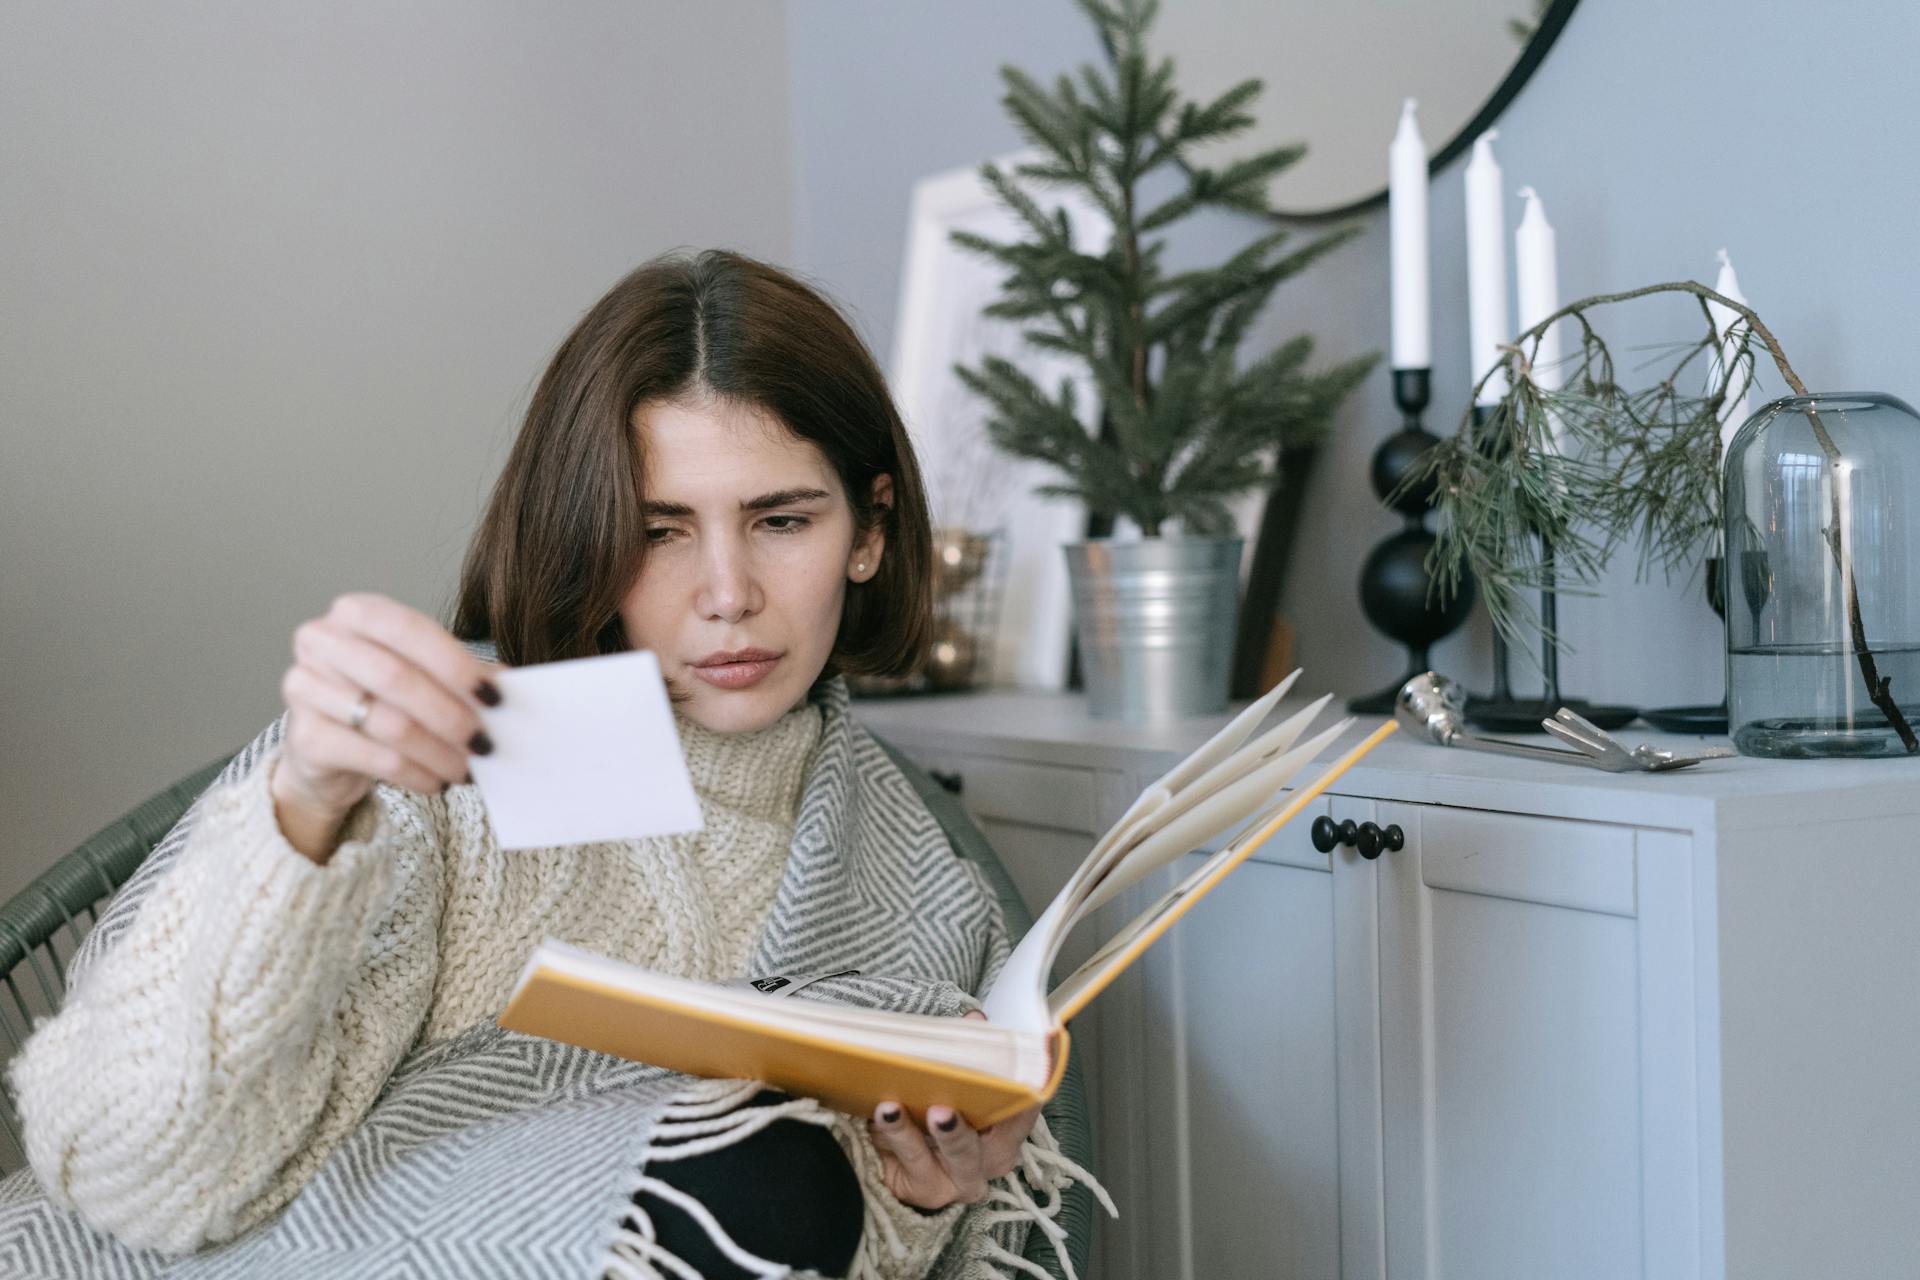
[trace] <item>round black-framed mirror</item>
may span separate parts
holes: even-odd
[[[1330,149],[1313,127],[1291,124],[1285,102],[1276,103],[1273,72],[1261,70],[1261,51],[1282,47],[1238,19],[1293,24],[1293,45],[1303,50],[1356,47],[1359,40],[1336,36],[1313,38],[1307,21],[1348,24],[1375,39],[1385,30],[1410,43],[1430,38],[1406,19],[1413,13],[1435,23],[1446,17],[1434,7],[1350,0],[1331,6],[1279,6],[1268,0],[1176,0],[1161,6],[1146,39],[1150,58],[1172,57],[1175,63],[1175,84],[1183,97],[1204,102],[1252,75],[1263,80],[1263,92],[1248,106],[1257,126],[1230,141],[1211,145],[1200,159],[1211,167],[1292,142],[1305,142],[1308,154],[1276,179],[1270,199],[1273,220],[1289,223],[1329,222],[1385,206],[1387,153],[1403,97],[1422,99],[1421,128],[1430,148],[1436,136],[1446,139],[1430,156],[1428,172],[1434,175],[1472,145],[1474,138],[1492,126],[1549,53],[1578,0],[1535,0],[1532,17],[1515,16],[1507,9],[1526,6],[1526,0],[1456,0],[1460,6],[1480,11],[1492,35],[1479,39],[1470,57],[1457,46],[1428,94],[1405,77],[1391,78],[1382,94],[1313,99],[1316,109],[1337,113],[1344,105],[1354,112],[1356,135],[1336,148],[1343,171],[1315,175],[1309,168]],[[1509,61],[1492,57],[1487,40],[1507,40],[1518,53]],[[1403,20],[1399,27],[1379,19],[1376,9],[1394,8]],[[1322,58],[1326,78],[1341,81],[1340,62]],[[1373,175],[1358,195],[1352,189],[1362,171]],[[1443,88],[1450,107],[1434,101]]]

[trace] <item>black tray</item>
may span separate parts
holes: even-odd
[[[1497,702],[1487,699],[1469,698],[1464,711],[1466,720],[1477,728],[1504,733],[1525,732],[1545,733],[1541,726],[1542,720],[1550,718],[1563,706],[1605,730],[1621,729],[1640,714],[1636,707],[1610,704],[1592,704],[1576,699],[1552,703],[1539,699],[1518,699]]]
[[[1664,732],[1691,735],[1726,735],[1729,729],[1727,704],[1660,707],[1642,710],[1641,715],[1650,725]]]

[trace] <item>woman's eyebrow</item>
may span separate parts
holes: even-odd
[[[831,494],[825,490],[813,487],[797,487],[774,491],[739,503],[741,511],[760,511],[782,506],[829,498]],[[693,514],[692,509],[683,503],[648,501],[642,504],[646,515],[669,517],[687,517]]]

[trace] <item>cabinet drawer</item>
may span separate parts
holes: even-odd
[[[1634,835],[1632,829],[1585,822],[1435,807],[1426,810],[1420,818],[1420,863],[1422,879],[1429,888],[1454,890],[1630,917],[1636,914]]]
[[[913,752],[915,760],[930,772],[960,779],[958,797],[964,807],[978,819],[998,820],[1095,836],[1105,829],[1098,824],[1099,796],[1103,773],[1097,770],[936,750]]]

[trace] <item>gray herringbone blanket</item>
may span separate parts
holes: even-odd
[[[661,1248],[633,1193],[666,1185],[647,1175],[674,1148],[686,1154],[743,1137],[777,1108],[732,1109],[761,1087],[755,1081],[709,1081],[507,1031],[488,1020],[449,1040],[414,1046],[356,1130],[285,1210],[234,1240],[183,1258],[125,1247],[49,1201],[27,1170],[0,1182],[0,1276],[174,1278],[292,1276],[347,1280],[375,1277],[685,1277],[695,1274]],[[978,868],[953,854],[940,827],[878,743],[849,716],[846,682],[837,676],[822,684],[823,732],[803,797],[782,882],[754,956],[755,975],[860,971],[816,982],[801,995],[893,1010],[958,1016],[992,980],[1011,949],[995,894]],[[1030,1226],[1060,1241],[1059,1192],[1082,1171],[1061,1155],[1042,1117],[1022,1150],[1023,1164],[966,1211],[932,1274],[941,1280],[1040,1272],[1019,1258]],[[196,802],[117,896],[73,962],[75,978],[121,936],[178,849],[200,806]],[[242,777],[280,737],[284,714],[231,762],[219,781]],[[776,1110],[804,1121],[826,1123],[832,1115],[812,1099],[795,1099]],[[758,1275],[798,1274],[758,1267],[718,1237],[715,1243]],[[891,1230],[870,1210],[866,1230]]]

